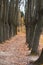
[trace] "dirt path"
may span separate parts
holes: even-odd
[[[0,44],[0,65],[27,65],[28,61],[28,57],[25,55],[28,54],[28,49],[26,44],[25,43],[25,36],[19,35],[16,36],[11,39],[12,40],[7,41],[3,44]]]
[[[28,49],[27,45],[25,43],[25,35],[18,35],[14,37],[12,37],[9,41],[5,41],[5,43],[4,44],[0,44],[0,65],[28,65],[29,63],[29,58],[31,57],[27,56],[30,52]]]

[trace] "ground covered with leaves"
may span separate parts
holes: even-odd
[[[2,43],[2,44],[0,44],[0,65],[28,65],[30,61],[30,57],[32,59],[34,57],[28,56],[30,53],[29,49],[28,49],[28,45],[25,42],[26,42],[26,36],[24,34],[23,35],[20,34],[20,35],[16,35],[15,37],[13,37],[10,39]],[[43,38],[43,36],[41,36],[41,39],[40,42],[41,42],[41,45],[39,45],[40,46],[40,50],[42,48],[43,39],[42,39]],[[42,40],[42,41],[41,41]]]

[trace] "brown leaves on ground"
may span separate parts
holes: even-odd
[[[26,38],[24,34],[20,35],[22,34],[18,35],[20,34],[16,35],[17,36],[13,37],[10,39],[6,41],[1,44],[0,45],[0,65],[28,65],[29,61],[29,57],[27,55],[29,54],[29,50],[28,49],[27,44],[25,44],[26,40],[25,42]],[[39,42],[42,42],[43,40],[41,41]],[[41,38],[43,38],[42,36]]]

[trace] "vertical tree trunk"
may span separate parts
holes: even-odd
[[[18,13],[17,15],[18,11],[17,12],[18,8],[18,0],[15,1],[13,0],[10,1],[9,14],[9,22],[10,26],[9,24],[10,30],[9,34],[12,36],[14,36],[17,32],[17,23]]]
[[[10,0],[6,0],[6,4],[5,2],[6,6],[6,12],[5,16],[6,14],[5,20],[6,32],[6,36],[5,34],[7,40],[9,37],[9,29],[8,20],[8,16],[9,4],[8,5],[9,1]]]
[[[3,1],[0,0],[0,43],[1,41],[1,2]]]
[[[31,0],[27,0],[27,5],[26,9],[27,7],[25,15],[25,20],[26,32],[26,41],[28,44],[30,49],[31,47],[31,43],[33,34],[31,35],[32,30],[31,17]]]
[[[5,9],[6,11],[6,6],[5,2],[7,1],[3,0],[3,14],[2,18],[3,26],[3,40],[4,42],[6,38],[5,34],[6,36],[6,31],[5,22],[6,13]]]
[[[3,0],[0,0],[0,42],[4,41],[3,40],[3,24],[2,20],[3,8]]]
[[[37,13],[36,13],[38,17],[38,19],[36,25],[35,36],[32,37],[34,38],[33,41],[32,53],[37,53],[38,51],[37,52],[39,44],[39,43],[41,32],[41,30],[42,26],[40,25],[42,25],[40,13],[39,12],[41,8],[41,0],[38,0],[36,1],[37,5],[36,3],[37,7]]]

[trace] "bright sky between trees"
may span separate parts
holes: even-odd
[[[25,15],[25,0],[20,1],[22,2],[21,7],[20,5],[20,9]]]

